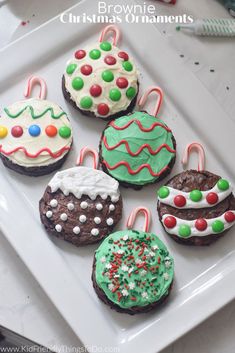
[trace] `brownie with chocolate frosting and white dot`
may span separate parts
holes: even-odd
[[[77,246],[85,245],[95,243],[109,235],[121,218],[122,214],[122,199],[119,190],[119,185],[117,181],[99,170],[80,166],[57,172],[49,183],[42,198],[39,203],[39,207],[41,220],[48,234],[56,236]]]

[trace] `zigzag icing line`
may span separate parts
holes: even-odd
[[[133,119],[126,124],[120,127],[116,125],[115,125],[114,121],[112,121],[109,123],[109,127],[110,126],[117,130],[123,130],[127,128],[133,123],[135,122],[138,126],[143,132],[149,132],[153,130],[156,126],[159,126],[165,129],[166,131],[171,132],[171,129],[161,123],[157,122],[153,123],[149,128],[145,128],[141,123],[140,121],[136,119]]]
[[[143,144],[136,152],[132,152],[129,145],[128,141],[124,140],[122,140],[115,145],[113,146],[109,146],[107,142],[106,136],[104,136],[103,141],[104,144],[107,150],[111,151],[123,144],[126,146],[127,151],[130,155],[134,157],[140,154],[144,148],[147,148],[151,155],[155,155],[159,153],[160,152],[162,148],[166,148],[168,152],[175,153],[177,152],[175,150],[170,148],[167,144],[163,144],[160,146],[155,150],[153,150],[149,144]]]
[[[44,152],[48,152],[49,155],[53,158],[57,158],[61,156],[64,152],[70,149],[70,147],[64,147],[55,153],[54,153],[48,148],[47,147],[43,148],[36,153],[34,154],[29,153],[24,146],[20,146],[10,151],[5,151],[2,147],[0,144],[0,153],[2,153],[7,156],[12,154],[18,151],[23,151],[26,156],[30,158],[36,158],[41,154]]]
[[[160,172],[156,173],[155,174],[149,164],[143,164],[135,170],[132,170],[128,162],[125,161],[121,161],[115,164],[114,166],[110,166],[107,161],[103,161],[103,163],[109,170],[113,170],[117,168],[122,165],[124,165],[127,169],[129,174],[134,175],[138,174],[142,169],[146,168],[148,169],[150,174],[154,177],[155,177],[159,176],[169,168],[168,166],[164,167]]]
[[[10,111],[6,108],[4,108],[5,113],[11,118],[16,118],[20,116],[25,110],[29,109],[31,113],[32,118],[35,119],[39,118],[46,114],[49,111],[51,113],[51,117],[54,119],[58,119],[62,116],[67,114],[64,112],[62,112],[57,115],[54,114],[54,109],[50,107],[45,110],[41,113],[37,115],[35,115],[33,106],[27,105],[21,110],[15,114],[10,113]]]

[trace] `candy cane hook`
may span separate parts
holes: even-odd
[[[121,32],[119,28],[115,25],[109,25],[105,27],[101,33],[99,40],[100,42],[104,41],[104,39],[110,31],[111,32],[113,33],[113,45],[116,46],[120,40],[121,36]]]
[[[98,169],[98,154],[96,150],[88,147],[85,147],[81,149],[80,154],[77,160],[76,165],[82,165],[85,157],[89,154],[90,155],[92,155],[93,159],[93,167],[94,169]]]
[[[26,98],[30,97],[32,89],[34,85],[39,84],[40,86],[39,100],[40,99],[45,99],[46,97],[47,89],[46,82],[42,78],[35,76],[31,76],[28,80],[27,85],[25,90],[24,95]]]
[[[151,115],[156,117],[157,116],[162,104],[163,98],[163,92],[161,88],[159,87],[149,87],[139,100],[138,103],[140,109],[143,109],[144,105],[145,105],[149,95],[153,92],[156,92],[157,94],[157,101],[155,106],[151,114]]]
[[[132,211],[127,221],[127,227],[128,229],[132,229],[133,227],[133,225],[139,213],[143,213],[145,217],[145,221],[144,226],[143,228],[144,232],[148,232],[149,230],[151,219],[151,214],[148,208],[144,207],[138,207]]]
[[[205,152],[203,147],[201,144],[194,142],[195,143],[188,144],[185,149],[184,156],[183,154],[182,162],[183,166],[186,166],[188,163],[189,158],[190,154],[193,149],[197,151],[198,153],[198,171],[202,171],[205,170]]]

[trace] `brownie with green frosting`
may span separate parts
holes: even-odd
[[[158,237],[154,234],[141,231],[130,230],[116,232],[111,234],[106,238],[95,252],[92,275],[93,285],[98,297],[106,304],[116,311],[131,314],[144,313],[153,309],[162,303],[169,296],[172,286],[174,274],[174,262],[166,247]]]

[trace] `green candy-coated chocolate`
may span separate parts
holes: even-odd
[[[109,82],[113,81],[114,77],[113,73],[111,72],[113,71],[107,70],[106,70],[102,72],[102,78],[105,82]]]
[[[124,61],[122,64],[123,68],[127,71],[129,72],[133,70],[133,66],[131,62],[129,61]]]
[[[190,199],[195,202],[199,202],[201,200],[203,196],[201,191],[196,189],[190,192]]]
[[[129,87],[126,92],[126,96],[130,99],[134,98],[136,94],[136,89],[133,87]]]
[[[94,60],[96,60],[100,58],[101,54],[100,50],[96,49],[94,49],[90,51],[89,54],[90,58]]]
[[[66,73],[70,75],[73,74],[74,71],[76,70],[77,66],[76,64],[69,64],[66,69]]]
[[[220,220],[215,220],[212,224],[212,228],[213,232],[218,233],[222,232],[224,229],[224,223]]]
[[[127,230],[113,233],[104,239],[95,254],[95,279],[97,284],[104,292],[108,299],[117,305],[122,308],[130,308],[134,306],[145,306],[160,300],[163,297],[168,294],[174,277],[174,262],[166,247],[162,242],[155,234],[142,232],[134,230]],[[145,261],[144,268],[139,265]],[[130,243],[134,245],[130,248]]]
[[[60,127],[59,131],[59,135],[63,138],[69,138],[71,135],[71,131],[70,127],[66,126],[61,126],[63,127]]]
[[[162,199],[166,198],[169,194],[170,192],[168,187],[164,186],[162,186],[158,191],[157,193],[160,198]]]
[[[75,77],[72,81],[72,87],[76,90],[81,90],[83,88],[84,84],[84,83],[83,79],[79,77]]]
[[[179,230],[179,234],[181,237],[185,237],[185,238],[191,235],[191,229],[188,225],[184,224],[186,225],[180,225]]]
[[[222,191],[225,191],[229,189],[229,182],[227,180],[223,179],[219,179],[219,181],[217,183],[218,188]]]
[[[119,89],[113,88],[115,89],[111,89],[109,93],[109,98],[113,101],[119,101],[121,98],[121,93]]]
[[[105,42],[107,41],[100,43],[100,48],[104,51],[110,51],[112,48],[112,46],[110,42]]]
[[[87,109],[91,108],[91,107],[93,103],[92,99],[90,98],[92,97],[86,96],[84,97],[80,100],[80,104],[82,108]]]

